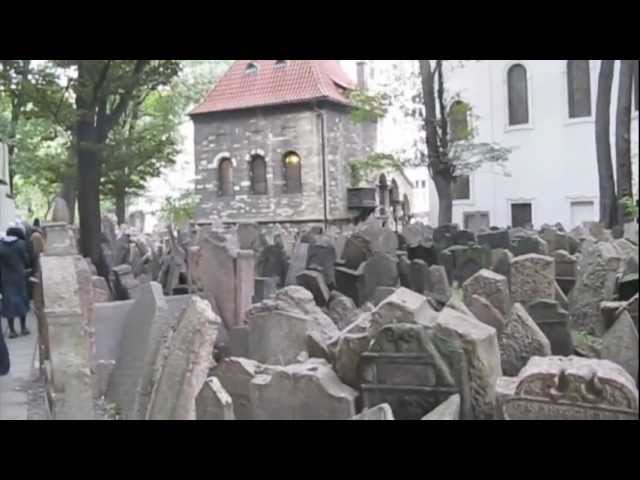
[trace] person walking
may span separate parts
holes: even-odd
[[[26,317],[28,313],[30,304],[27,291],[27,272],[31,267],[25,239],[24,230],[18,226],[14,225],[8,228],[5,236],[0,239],[0,291],[2,295],[2,306],[0,310],[0,316],[7,319],[10,333],[8,338],[14,338],[18,336],[14,325],[15,318],[20,318],[21,335],[27,335],[31,333],[26,326]]]

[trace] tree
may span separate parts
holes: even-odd
[[[602,60],[598,79],[595,126],[596,147],[599,183],[600,213],[600,223],[609,228],[616,223],[617,214],[616,195],[611,157],[610,134],[610,116],[611,94],[615,60]]]
[[[174,226],[180,228],[186,225],[193,217],[200,198],[194,192],[188,191],[177,195],[168,195],[164,200],[160,212],[160,218],[165,224]]]
[[[634,76],[634,64],[639,63],[629,60],[621,60],[619,78],[618,96],[616,112],[616,131],[615,135],[616,157],[616,171],[618,206],[618,213],[617,224],[623,224],[625,220],[625,211],[620,204],[625,198],[633,196],[632,183],[631,150],[631,126],[632,92]]]
[[[102,175],[104,148],[110,134],[132,103],[145,94],[169,83],[179,73],[179,62],[171,60],[76,60],[61,62],[65,66],[75,70],[74,92],[75,96],[75,122],[74,129],[76,138],[78,199],[80,222],[80,241],[81,253],[86,257],[91,258],[101,275],[107,276],[106,265],[101,256],[100,245],[101,220],[100,199],[100,183]]]

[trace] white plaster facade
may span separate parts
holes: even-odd
[[[531,203],[532,223],[537,227],[544,223],[560,222],[568,229],[586,220],[597,220],[599,215],[598,182],[595,137],[595,108],[598,76],[600,60],[590,60],[591,116],[570,120],[568,109],[567,60],[487,60],[466,62],[465,67],[449,73],[447,84],[450,91],[472,106],[470,125],[474,130],[478,141],[494,142],[514,149],[506,166],[510,176],[504,176],[501,169],[493,165],[485,165],[470,176],[470,199],[454,201],[453,221],[463,227],[464,211],[489,211],[491,225],[503,226],[511,225],[511,203]],[[514,126],[508,126],[507,70],[518,62],[527,68],[529,115],[529,124]],[[638,113],[633,103],[631,132],[634,196],[638,197]],[[611,123],[611,138],[612,158],[615,163],[615,123],[619,62],[616,62],[612,94]],[[431,223],[437,224],[438,199],[432,183],[430,191]]]

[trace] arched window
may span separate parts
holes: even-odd
[[[508,103],[509,113],[509,125],[520,125],[529,123],[528,98],[527,73],[526,69],[522,64],[517,64],[510,67],[507,73]]]
[[[285,180],[284,189],[285,193],[293,194],[302,193],[301,164],[301,160],[298,154],[294,152],[288,152],[283,156],[284,170],[284,182]]]
[[[251,157],[250,166],[251,193],[255,195],[267,195],[266,163],[265,160],[261,155],[255,155]]]
[[[224,197],[233,195],[233,166],[231,160],[228,158],[224,158],[219,162],[218,167],[218,189],[219,195]]]
[[[574,118],[587,117],[591,116],[591,96],[590,81],[589,60],[569,60],[567,63],[567,78],[568,92],[569,118]]]
[[[450,137],[452,141],[458,141],[467,139],[470,135],[468,119],[468,115],[469,107],[465,102],[458,100],[453,102],[449,111],[449,121]]]
[[[392,178],[389,192],[390,198],[390,203],[393,204],[400,203],[400,199],[399,188],[396,180]]]
[[[245,71],[247,75],[253,75],[257,74],[258,70],[258,66],[256,63],[250,62],[252,63],[247,64],[246,69]]]

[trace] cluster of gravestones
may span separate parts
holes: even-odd
[[[238,252],[225,254],[237,259],[226,275],[229,292],[214,299],[223,319],[226,339],[217,339],[225,350],[197,398],[197,417],[205,419],[349,419],[628,418],[638,415],[637,374],[637,237],[615,238],[598,224],[586,224],[566,233],[561,225],[545,226],[539,230],[494,228],[476,233],[459,229],[454,224],[435,228],[412,223],[400,234],[369,221],[348,233],[334,233],[315,228],[293,237],[275,235],[266,242],[259,226],[247,225],[238,227]],[[253,253],[253,289],[246,285],[251,279],[239,275],[242,252]],[[589,349],[577,340],[583,332],[601,346]],[[251,291],[251,305],[238,298],[238,291]],[[552,395],[546,390],[555,381],[559,385]],[[202,292],[217,284],[212,279]],[[624,392],[624,399],[616,397],[617,389]],[[576,392],[596,395],[580,397]]]

